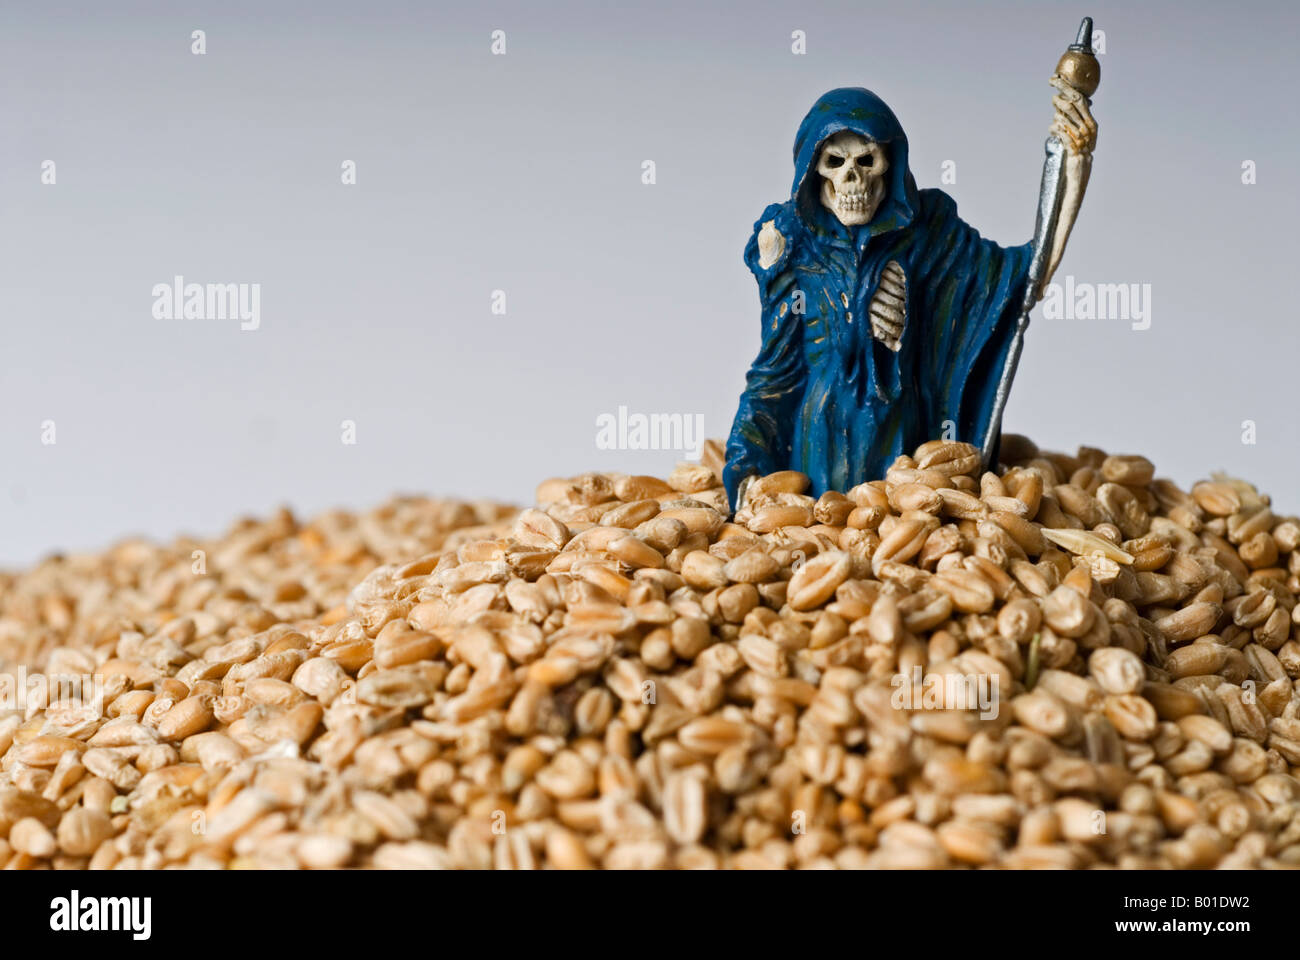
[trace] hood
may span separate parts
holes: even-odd
[[[849,231],[820,202],[821,181],[815,170],[820,146],[826,138],[845,129],[888,146],[889,165],[885,197],[870,223],[853,229],[855,238],[860,243],[872,237],[907,226],[913,218],[918,207],[917,190],[908,165],[908,141],[895,115],[881,99],[865,88],[838,88],[821,96],[801,122],[794,144],[795,175],[791,195],[801,219],[816,232],[844,235]]]

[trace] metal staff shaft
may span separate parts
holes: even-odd
[[[1047,138],[1031,258],[1023,303],[1004,367],[994,397],[992,413],[981,445],[984,470],[993,468],[993,449],[1000,435],[1002,419],[1022,350],[1031,310],[1038,301],[1049,258],[1054,245],[1065,188],[1064,167],[1065,149],[1060,139],[1054,133]],[[1099,82],[1099,65],[1092,51],[1092,19],[1086,16],[1081,23],[1076,40],[1058,62],[1056,75],[1086,97],[1094,94]]]
[[[1013,379],[1017,369],[1031,312],[1038,300],[1042,281],[1053,245],[1064,191],[1064,146],[1054,134],[1048,138],[1045,145],[1046,155],[1040,185],[1039,205],[1024,299],[1005,364],[994,397],[993,411],[981,446],[984,470],[992,468],[993,449],[1001,429],[1001,423]]]

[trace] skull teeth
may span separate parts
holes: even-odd
[[[844,210],[860,210],[865,208],[868,200],[868,196],[865,192],[851,193],[839,192],[836,196],[836,206]]]

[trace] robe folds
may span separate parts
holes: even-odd
[[[894,458],[928,440],[943,438],[980,444],[991,418],[994,396],[1015,331],[1027,281],[1032,245],[1002,248],[959,219],[954,199],[938,189],[918,190],[908,168],[907,139],[891,110],[869,90],[844,87],[822,96],[801,124],[795,143],[795,177],[790,200],[768,206],[755,224],[744,257],[759,286],[762,309],[762,347],[749,372],[727,445],[724,481],[733,505],[739,483],[747,476],[791,468],[807,473],[814,496],[882,477]],[[844,129],[885,144],[888,160],[885,195],[869,224],[845,228],[820,202],[821,179],[815,169],[822,142]],[[906,276],[905,321],[897,353],[873,336],[868,308],[887,263],[897,261]],[[774,263],[760,264],[758,236],[768,222],[778,231],[785,245]]]

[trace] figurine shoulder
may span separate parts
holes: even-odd
[[[921,219],[930,222],[957,217],[957,203],[950,195],[938,188],[926,188],[917,191]]]
[[[959,217],[957,201],[941,189],[929,188],[918,191],[919,213],[914,222],[921,232],[917,235],[936,249],[945,249],[959,241],[970,244],[979,243],[991,248],[1014,251],[1016,256],[1026,258],[1032,254],[1032,243],[1014,247],[1003,247],[992,240],[983,237],[978,229]]]
[[[745,251],[745,259],[752,272],[761,279],[778,271],[789,259],[795,232],[793,204],[787,203],[770,204],[754,224],[752,234]]]
[[[960,217],[956,200],[942,190],[935,188],[918,190],[919,212],[915,222],[928,237],[936,240],[942,237],[950,237],[955,230],[972,232],[978,240],[978,232]]]

